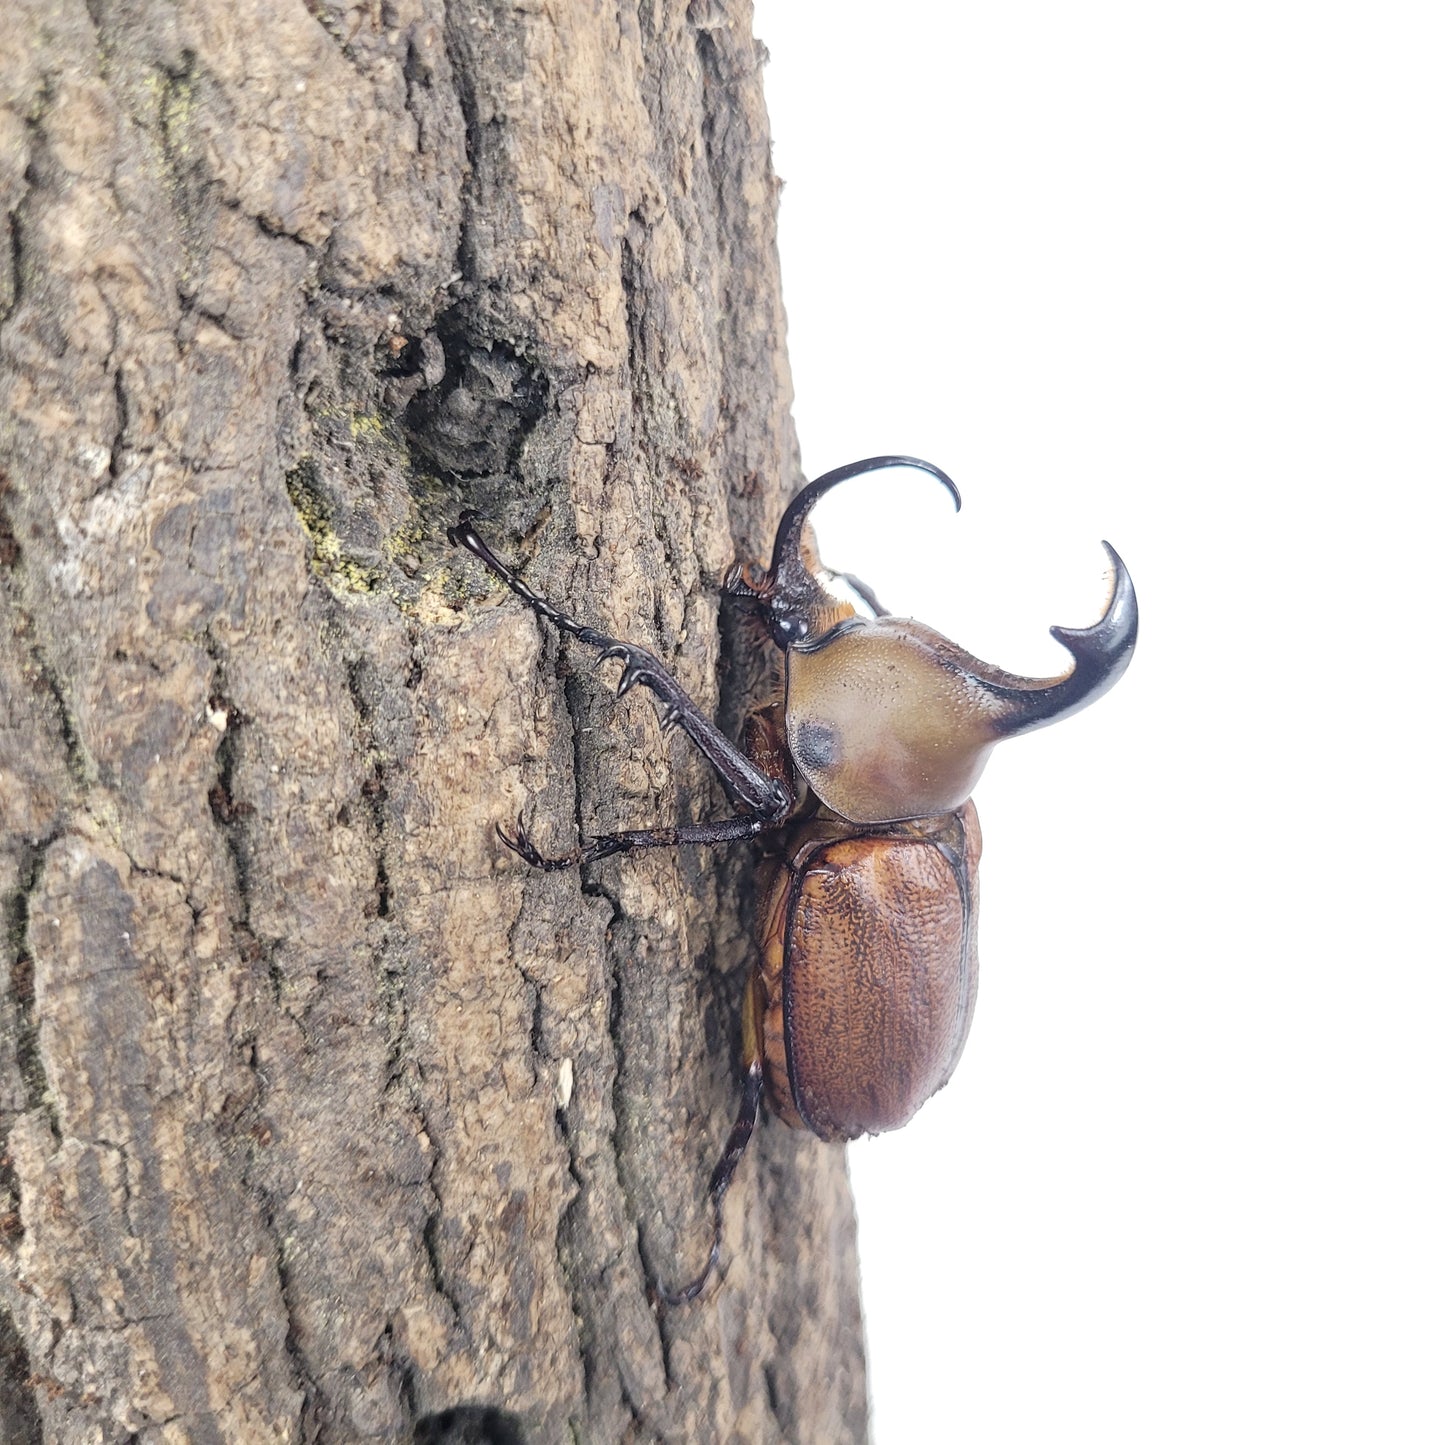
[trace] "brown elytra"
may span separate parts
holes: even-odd
[[[828,1141],[899,1128],[951,1077],[967,1037],[977,991],[977,879],[982,837],[972,801],[944,820],[865,833],[829,814],[814,818],[788,836],[764,906],[760,930],[764,1068],[769,1102],[779,1117]]]

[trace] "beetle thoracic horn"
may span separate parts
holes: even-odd
[[[1051,627],[1050,634],[1067,649],[1075,661],[1071,671],[1057,678],[1036,680],[1019,677],[980,662],[969,671],[1003,705],[991,714],[992,727],[999,737],[1015,736],[1061,719],[1087,706],[1108,691],[1126,670],[1137,641],[1138,611],[1133,581],[1116,550],[1104,541],[1113,571],[1112,596],[1099,622],[1084,628]]]

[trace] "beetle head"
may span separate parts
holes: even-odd
[[[839,579],[820,566],[806,520],[815,501],[838,482],[867,471],[907,464],[938,476],[958,503],[958,490],[940,469],[911,458],[885,457],[858,462],[821,477],[795,496],[779,526],[770,570],[760,578],[735,569],[728,590],[760,600],[775,639],[786,649],[788,747],[796,764],[820,800],[854,823],[877,823],[940,816],[963,806],[996,742],[1067,717],[1101,696],[1124,674],[1135,647],[1138,619],[1134,587],[1120,556],[1105,542],[1113,574],[1111,597],[1099,621],[1082,629],[1055,627],[1050,632],[1072,656],[1073,666],[1059,677],[1024,678],[984,662],[920,622],[883,615],[865,617],[833,587]],[[866,602],[872,596],[854,583]]]

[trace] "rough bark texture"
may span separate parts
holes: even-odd
[[[737,1001],[751,956],[747,852],[616,859],[577,874],[533,875],[498,845],[492,829],[523,815],[545,849],[570,847],[577,833],[726,812],[716,786],[641,695],[615,702],[583,650],[560,642],[442,537],[465,504],[537,587],[595,623],[653,647],[727,724],[762,681],[761,646],[717,605],[716,581],[736,551],[759,556],[795,474],[759,49],[745,0],[483,3],[478,0],[24,0],[7,10],[0,59],[0,906],[0,1438],[7,1440],[853,1440],[867,1433],[852,1221],[842,1154],[772,1123],[745,1164],[729,1204],[724,1287],[698,1306],[655,1317],[645,1283],[693,1271],[707,1249],[706,1178],[736,1106]]]

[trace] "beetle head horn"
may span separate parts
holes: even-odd
[[[733,567],[725,586],[731,594],[764,601],[768,623],[778,644],[784,647],[795,647],[817,637],[856,612],[852,605],[823,586],[819,575],[827,575],[817,556],[808,519],[817,501],[839,483],[868,472],[898,467],[922,470],[937,478],[951,494],[956,510],[961,508],[960,493],[951,478],[936,465],[913,457],[890,455],[864,459],[832,470],[805,486],[790,502],[777,528],[770,569],[760,577],[748,568]],[[872,607],[876,600],[851,579],[845,579]]]
[[[802,556],[801,543],[809,514],[820,498],[843,481],[871,471],[902,467],[922,470],[936,477],[948,490],[954,502],[956,511],[961,509],[961,498],[956,485],[949,476],[934,464],[912,457],[891,455],[864,459],[830,471],[807,485],[793,498],[782,517],[775,538],[770,575],[780,580],[791,576],[806,565]]]

